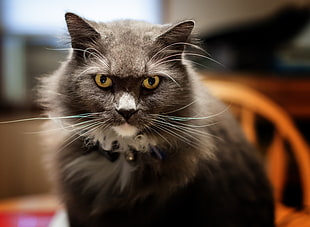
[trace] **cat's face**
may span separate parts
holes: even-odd
[[[64,95],[61,101],[65,113],[69,115],[82,114],[92,114],[93,117],[100,118],[103,125],[101,129],[112,128],[122,136],[131,136],[136,134],[140,131],[151,131],[152,126],[156,123],[158,114],[170,114],[174,116],[178,115],[182,108],[192,102],[191,89],[191,83],[181,57],[184,47],[183,43],[187,41],[193,27],[193,21],[188,21],[172,26],[157,26],[141,22],[129,21],[122,21],[103,24],[99,24],[85,20],[73,14],[66,14],[66,19],[73,49],[72,55],[66,71],[59,82],[58,92]]]

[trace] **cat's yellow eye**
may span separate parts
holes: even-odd
[[[152,90],[158,87],[160,80],[159,76],[152,76],[154,77],[150,77],[144,80],[142,84],[143,87],[149,90]]]
[[[108,88],[112,86],[112,82],[111,78],[105,75],[101,74],[96,74],[95,77],[95,81],[98,86],[102,88]]]

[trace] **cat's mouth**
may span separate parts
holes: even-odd
[[[124,123],[118,126],[113,126],[112,129],[119,135],[123,137],[132,137],[136,135],[137,135],[138,131],[139,131],[137,127],[134,126],[127,123],[127,122],[125,123]]]

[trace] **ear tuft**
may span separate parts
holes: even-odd
[[[73,13],[66,13],[65,16],[66,21],[68,29],[71,39],[71,43],[73,48],[84,49],[86,49],[87,44],[89,44],[95,41],[100,38],[100,34],[84,19]]]
[[[167,45],[169,45],[173,43],[183,42],[187,42],[189,40],[190,36],[191,33],[194,27],[195,23],[193,20],[186,20],[175,25],[162,34],[156,40]]]

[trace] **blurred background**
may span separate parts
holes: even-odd
[[[0,0],[0,121],[19,119],[38,116],[41,110],[35,103],[35,95],[34,88],[40,75],[52,73],[66,57],[68,53],[57,49],[65,47],[60,38],[66,33],[64,14],[69,11],[97,21],[108,21],[127,18],[143,20],[155,23],[170,23],[185,19],[196,19],[195,33],[201,39],[201,43],[211,56],[222,65],[201,59],[195,59],[197,63],[196,68],[202,75],[207,76],[211,79],[235,81],[252,87],[265,94],[285,109],[293,118],[306,140],[310,142],[310,0],[151,0],[112,0],[90,0],[86,1],[68,0],[55,0],[51,1],[35,0]],[[30,121],[22,123],[0,124],[0,199],[51,191],[41,160],[44,148],[40,143],[40,136],[36,132],[40,131],[40,125],[43,121]]]

